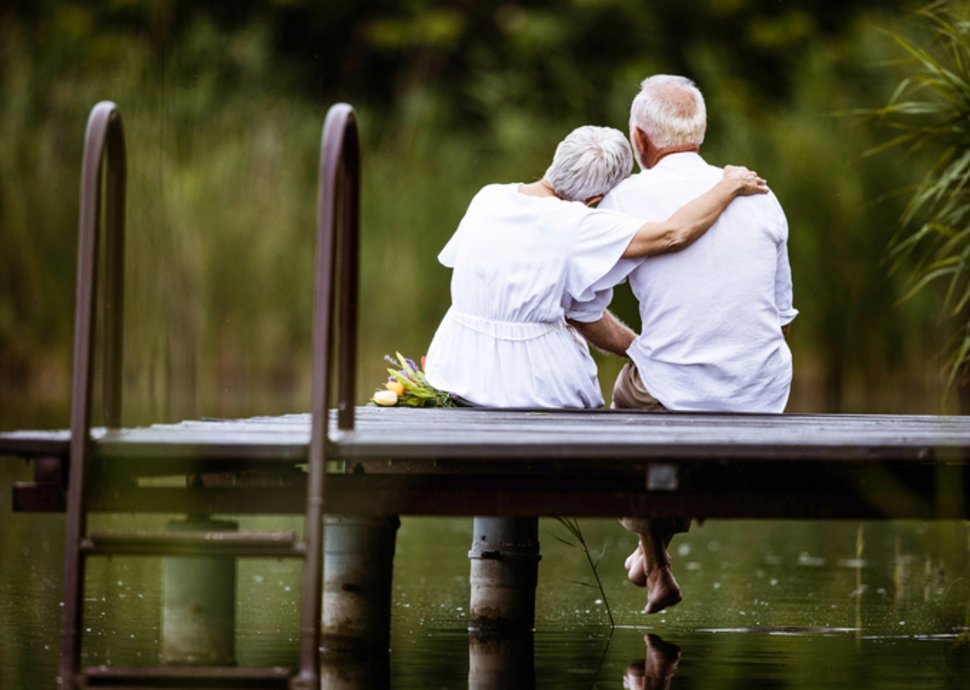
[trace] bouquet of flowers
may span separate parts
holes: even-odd
[[[430,385],[424,371],[426,357],[422,356],[420,366],[413,360],[395,352],[396,359],[386,355],[384,359],[394,368],[388,368],[389,377],[384,387],[375,391],[370,402],[382,406],[435,407],[457,407],[463,404],[459,398],[451,393],[439,390]]]

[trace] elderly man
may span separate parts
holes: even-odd
[[[613,391],[613,407],[655,410],[757,412],[782,413],[787,403],[792,375],[791,354],[784,335],[798,311],[793,308],[791,273],[787,253],[787,220],[774,194],[737,198],[708,232],[684,251],[622,263],[608,279],[616,282],[628,273],[630,285],[639,302],[642,329],[627,351],[630,360],[620,372]],[[631,108],[630,135],[641,172],[622,181],[608,193],[599,207],[624,212],[645,220],[659,219],[709,188],[721,177],[721,169],[707,164],[698,153],[706,132],[706,111],[703,96],[691,80],[680,76],[658,75],[644,80]],[[653,613],[680,602],[682,595],[671,571],[667,546],[674,533],[685,531],[690,521],[624,519],[624,526],[640,534],[640,543],[626,563],[630,580],[648,589],[647,613]]]

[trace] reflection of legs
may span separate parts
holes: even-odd
[[[620,520],[626,528],[639,534],[638,548],[626,559],[625,566],[628,577],[635,585],[647,588],[647,598],[646,613],[655,613],[678,603],[682,600],[682,595],[671,569],[671,561],[667,548],[674,534],[685,531],[689,526],[689,521],[674,519],[657,519],[653,520],[624,518]]]
[[[645,636],[646,653],[644,660],[632,662],[628,665],[624,676],[623,687],[627,690],[669,690],[671,683],[671,679],[677,669],[680,656],[680,648],[676,645],[665,642],[656,635],[649,634]]]

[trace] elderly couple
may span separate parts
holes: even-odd
[[[630,110],[630,141],[642,171],[630,177],[633,153],[624,134],[614,129],[584,125],[562,140],[545,175],[535,183],[488,184],[472,200],[454,235],[437,257],[453,270],[450,306],[428,350],[426,368],[430,383],[478,405],[498,407],[590,408],[604,405],[589,344],[628,359],[614,384],[612,407],[654,410],[783,412],[791,384],[791,355],[784,336],[795,315],[787,250],[788,225],[779,203],[758,175],[742,167],[713,168],[698,153],[706,131],[706,109],[700,90],[685,77],[658,75],[644,80]],[[624,527],[639,534],[639,545],[625,563],[630,581],[647,588],[647,613],[655,613],[682,600],[667,550],[672,535],[685,531],[690,521],[623,518]],[[637,335],[607,311],[613,286],[628,278],[640,305],[641,333]]]

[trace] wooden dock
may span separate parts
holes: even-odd
[[[616,516],[622,514],[735,518],[925,518],[970,518],[970,417],[863,415],[762,415],[470,409],[415,409],[357,407],[353,430],[332,429],[327,445],[328,471],[325,500],[329,513],[368,515]],[[200,420],[107,432],[96,428],[92,433],[93,472],[89,503],[91,510],[228,513],[303,513],[311,419],[309,413],[238,420]],[[15,510],[63,510],[64,500],[59,478],[69,454],[68,431],[0,433],[0,454],[40,461],[45,473],[36,481],[15,486]],[[181,481],[161,485],[153,478],[180,476]]]

